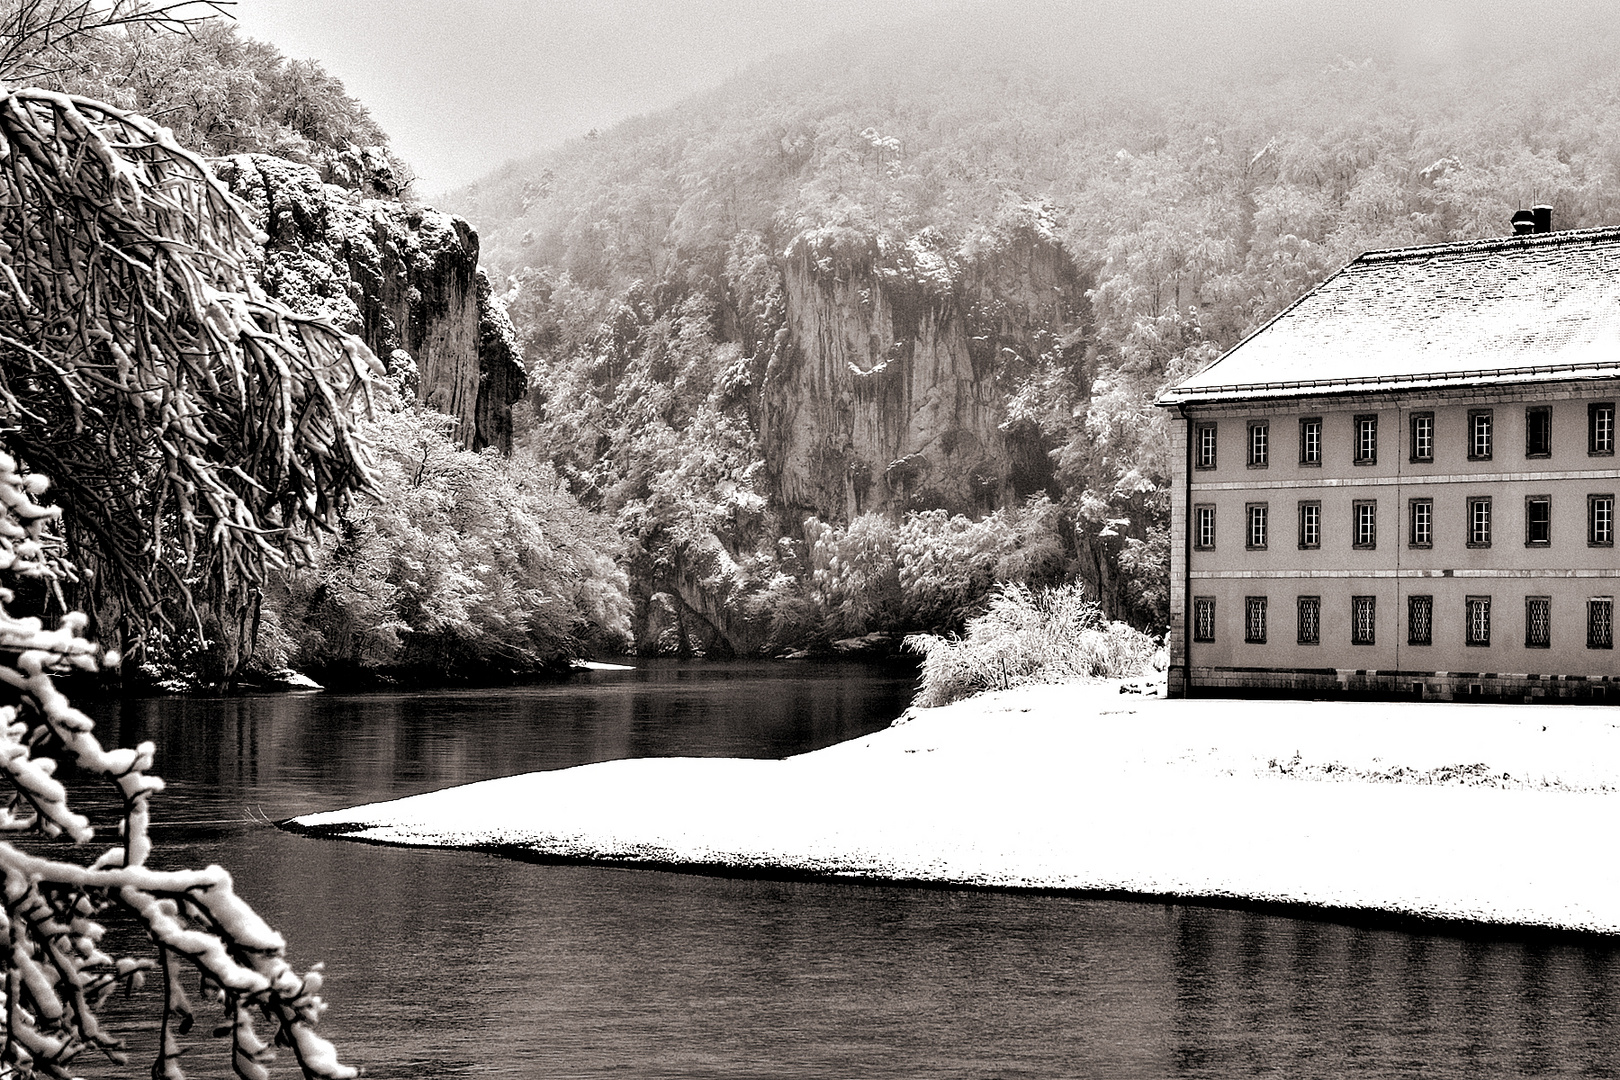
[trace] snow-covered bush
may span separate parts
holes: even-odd
[[[535,670],[599,650],[623,651],[630,635],[627,581],[613,559],[621,545],[608,520],[585,512],[548,465],[523,455],[512,458],[460,449],[450,435],[450,419],[420,408],[408,407],[380,414],[373,438],[378,450],[373,493],[352,503],[336,532],[318,537],[307,564],[275,575],[265,593],[258,662],[267,669],[289,666],[342,678],[364,669],[400,668],[440,676]]]
[[[182,979],[194,975],[203,995],[221,1005],[231,1070],[246,1080],[263,1079],[278,1046],[290,1049],[305,1077],[347,1078],[357,1075],[313,1029],[323,1009],[319,969],[300,975],[283,959],[284,940],[233,892],[231,875],[217,865],[201,870],[154,869],[148,803],[164,784],[151,770],[156,749],[150,741],[131,749],[105,749],[96,738],[92,722],[53,685],[52,672],[90,670],[118,660],[82,636],[87,618],[74,612],[50,630],[37,618],[14,618],[5,611],[13,593],[0,587],[0,679],[11,702],[0,707],[0,769],[14,794],[0,813],[0,864],[9,934],[0,964],[5,971],[0,1003],[6,1022],[0,1077],[69,1076],[78,1055],[94,1050],[121,1064],[127,1060],[126,1043],[99,1023],[98,1010],[112,992],[139,990],[149,973],[162,982],[155,1008],[162,1014],[152,1075],[173,1080],[184,1077],[179,1060],[195,1016]],[[62,511],[33,502],[45,488],[42,476],[21,474],[13,457],[0,453],[0,578],[14,585],[20,578],[52,579],[58,572],[46,530]],[[152,939],[154,956],[115,956],[103,950],[105,921],[132,920]],[[72,808],[58,762],[71,783],[109,787],[115,798],[89,801],[107,817],[98,822]],[[92,847],[99,828],[121,838],[98,850]],[[268,1040],[254,1030],[257,1016],[272,1028]]]
[[[843,529],[811,519],[805,524],[814,596],[823,608],[828,631],[832,636],[853,635],[874,631],[956,630],[981,608],[996,585],[1014,583],[1037,587],[1061,578],[1065,563],[1057,535],[1057,509],[1043,494],[1021,506],[1005,508],[976,521],[940,510],[909,513],[898,523],[876,513],[861,514]]]
[[[925,706],[941,705],[982,692],[1038,683],[1057,683],[1134,675],[1145,669],[1159,646],[1156,640],[1123,623],[1105,621],[1097,604],[1085,599],[1080,583],[1037,591],[1017,582],[999,587],[985,613],[968,621],[965,636],[912,635],[905,639],[906,650],[922,655],[922,680],[915,703]]]

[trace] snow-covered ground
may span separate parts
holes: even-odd
[[[297,819],[298,826],[389,844],[525,849],[549,856],[991,886],[1125,891],[1160,896],[1254,900],[1620,934],[1620,866],[1611,847],[1620,829],[1620,711],[1565,706],[1173,700],[1119,694],[1115,685],[1026,687],[914,713],[886,731],[787,760],[637,759],[524,775]]]

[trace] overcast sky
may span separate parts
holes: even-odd
[[[1249,64],[1309,28],[1310,51],[1331,58],[1339,48],[1357,52],[1378,39],[1417,61],[1448,63],[1479,49],[1487,51],[1550,35],[1579,42],[1598,26],[1603,36],[1613,36],[1613,0],[1458,0],[1281,0],[237,0],[231,11],[247,35],[272,42],[293,58],[316,58],[366,104],[419,175],[417,191],[430,198],[478,178],[502,164],[631,116],[662,108],[780,53],[806,48],[839,34],[859,36],[886,50],[917,49],[916,22],[931,17],[942,31],[956,26],[973,38],[1016,28],[1026,37],[1022,49],[1055,52],[1092,65],[1106,57],[1110,36],[1141,37],[1163,52],[1197,62],[1241,53]],[[1088,32],[1105,21],[1107,33]]]
[[[392,138],[394,149],[419,172],[418,190],[430,197],[484,175],[502,163],[631,116],[657,109],[721,81],[771,55],[816,43],[840,32],[856,33],[929,14],[985,6],[986,0],[440,0],[239,0],[231,10],[246,34],[273,43],[291,57],[317,59],[365,103]]]

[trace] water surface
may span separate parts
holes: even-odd
[[[1601,943],[1484,942],[1351,927],[1234,911],[1030,895],[710,878],[650,871],[531,865],[474,853],[388,848],[284,834],[268,821],[499,776],[637,755],[786,756],[880,729],[905,706],[913,674],[858,666],[660,662],[626,673],[594,673],[564,685],[494,691],[140,700],[102,709],[103,733],[123,744],[154,737],[170,789],[155,804],[160,854],[183,866],[218,861],[234,870],[240,891],[289,938],[295,963],[328,962],[330,1010],[322,1029],[375,1076],[896,1078],[1613,1075],[1620,1036],[1620,950]],[[198,1048],[192,1076],[226,1075],[212,1047]]]

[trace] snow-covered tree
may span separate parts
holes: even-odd
[[[296,560],[307,550],[311,525],[333,525],[350,495],[368,482],[370,454],[358,421],[369,408],[370,378],[381,366],[357,338],[268,300],[253,278],[257,232],[199,158],[175,143],[168,130],[138,115],[81,97],[33,89],[14,89],[0,96],[0,410],[6,418],[0,442],[26,469],[52,476],[74,563],[91,575],[87,599],[100,632],[121,631],[132,641],[149,625],[191,626],[217,644],[214,674],[228,677],[251,646],[257,591],[266,569]]]
[[[361,342],[321,320],[300,316],[267,299],[251,277],[259,238],[225,190],[165,129],[135,114],[81,96],[0,86],[0,576],[0,767],[13,795],[0,811],[0,865],[8,935],[0,956],[0,1077],[69,1076],[77,1056],[90,1049],[122,1062],[125,1045],[99,1023],[98,1008],[115,989],[137,989],[150,971],[163,982],[153,1076],[176,1078],[194,1014],[182,978],[222,1005],[231,1069],[245,1080],[263,1078],[277,1046],[288,1048],[305,1077],[353,1077],[313,1027],[322,1010],[319,970],[300,976],[283,958],[284,941],[237,896],[224,869],[170,870],[153,865],[148,804],[163,782],[151,773],[154,745],[108,750],[53,683],[52,672],[97,669],[117,657],[85,637],[89,618],[70,612],[55,625],[10,614],[19,582],[60,594],[62,580],[89,582],[103,632],[186,620],[226,644],[222,667],[233,668],[250,641],[259,584],[268,570],[303,558],[314,526],[330,525],[371,476],[371,453],[360,428],[378,364]],[[0,85],[26,74],[27,63],[92,28],[122,19],[162,23],[176,6],[82,0],[0,0]],[[115,916],[132,919],[153,942],[154,956],[114,956],[102,923]],[[64,780],[109,785],[115,796],[101,823],[71,808]],[[92,851],[99,826],[119,839]],[[269,1023],[268,1041],[255,1030],[255,1016]]]
[[[118,660],[84,637],[85,616],[70,613],[52,630],[36,618],[15,618],[5,611],[13,592],[0,587],[0,680],[12,702],[0,707],[0,769],[13,792],[0,814],[0,876],[3,880],[7,938],[0,956],[0,1012],[5,1016],[0,1078],[71,1077],[75,1058],[89,1050],[126,1062],[127,1045],[98,1021],[98,1009],[115,990],[139,990],[149,973],[161,982],[161,1024],[152,1072],[155,1077],[182,1080],[180,1056],[195,1016],[184,983],[189,975],[224,1011],[218,1033],[228,1037],[231,1068],[243,1080],[263,1079],[279,1045],[289,1049],[305,1077],[345,1078],[357,1075],[313,1029],[323,1009],[319,969],[300,975],[284,960],[284,940],[233,892],[231,876],[217,865],[200,870],[153,869],[148,804],[164,785],[152,772],[154,744],[108,750],[97,741],[90,718],[72,707],[53,681],[53,671],[90,670]],[[0,576],[10,583],[60,572],[49,528],[62,512],[34,501],[47,488],[43,476],[20,472],[14,459],[0,452]],[[114,918],[134,920],[153,942],[154,956],[112,955],[103,924]],[[67,786],[57,777],[59,760],[78,784],[109,786],[116,798],[92,800],[110,819],[96,823],[70,806]],[[118,837],[110,846],[93,848],[98,826]],[[268,1042],[255,1028],[257,1016],[271,1028]]]

